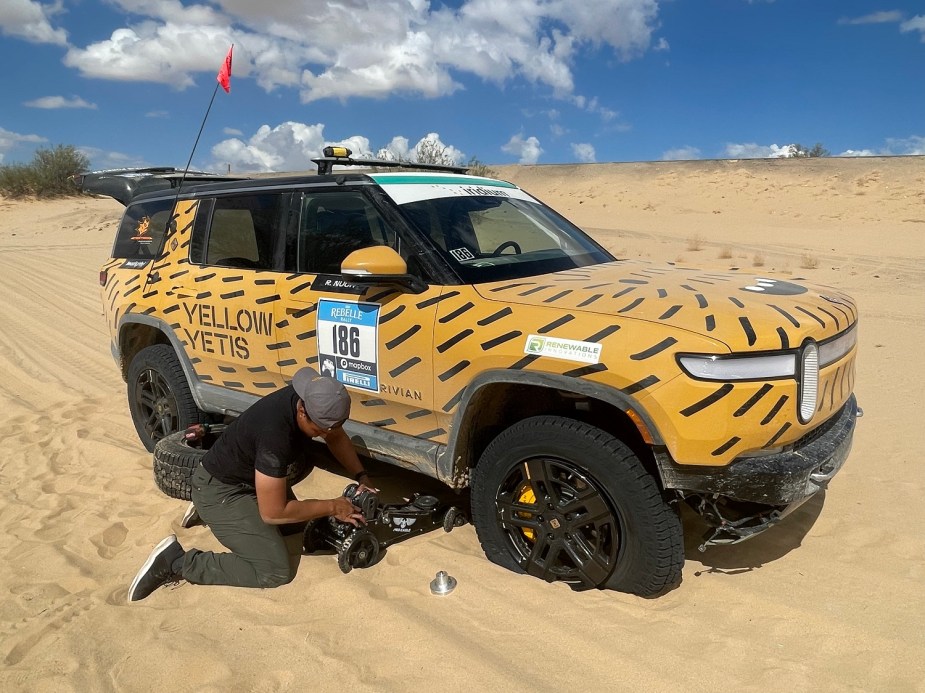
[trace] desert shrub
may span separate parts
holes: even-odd
[[[0,194],[12,198],[19,198],[33,195],[37,186],[37,182],[34,167],[23,164],[16,164],[0,167]]]
[[[20,164],[0,167],[0,193],[13,198],[31,196],[42,198],[75,195],[79,192],[70,178],[89,169],[89,159],[72,145],[59,145],[50,149],[40,149],[35,152],[32,162],[26,165]]]
[[[816,143],[813,147],[808,148],[798,143],[789,145],[789,151],[788,158],[808,158],[825,157],[830,156],[830,152],[820,143]]]
[[[424,139],[418,144],[413,160],[418,163],[451,166],[457,165],[456,161],[448,150],[448,147],[434,139]]]
[[[469,161],[467,165],[469,173],[476,176],[491,178],[497,178],[498,173],[479,160],[477,157],[473,156]]]
[[[800,268],[805,269],[816,269],[819,263],[818,259],[814,256],[807,254],[803,254],[801,257],[801,261]]]

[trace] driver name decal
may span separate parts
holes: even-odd
[[[345,385],[373,392],[379,392],[378,369],[378,317],[380,306],[376,304],[322,299],[318,303],[317,328],[320,372],[334,378]]]

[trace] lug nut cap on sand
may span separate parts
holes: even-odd
[[[431,582],[429,587],[433,595],[446,595],[453,591],[457,584],[457,580],[451,576],[448,575],[446,571],[439,571]]]

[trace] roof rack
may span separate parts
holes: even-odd
[[[352,151],[345,147],[325,147],[320,158],[311,159],[318,166],[318,175],[327,175],[331,173],[334,165],[391,168],[398,168],[459,173],[467,173],[468,167],[460,166],[419,163],[407,161],[398,161],[374,159],[351,159]]]

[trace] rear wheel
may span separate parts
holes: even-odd
[[[562,417],[546,416],[527,419],[507,429],[489,445],[473,471],[472,494],[473,517],[479,539],[488,558],[501,566],[551,581],[563,580],[578,589],[608,588],[650,597],[679,582],[684,559],[681,519],[635,454],[622,442],[595,426]]]
[[[197,407],[179,361],[172,347],[165,344],[158,344],[140,350],[130,364],[127,379],[127,391],[129,407],[137,433],[147,450],[153,451],[157,441],[175,432],[185,430],[189,425],[206,420],[207,415]]]

